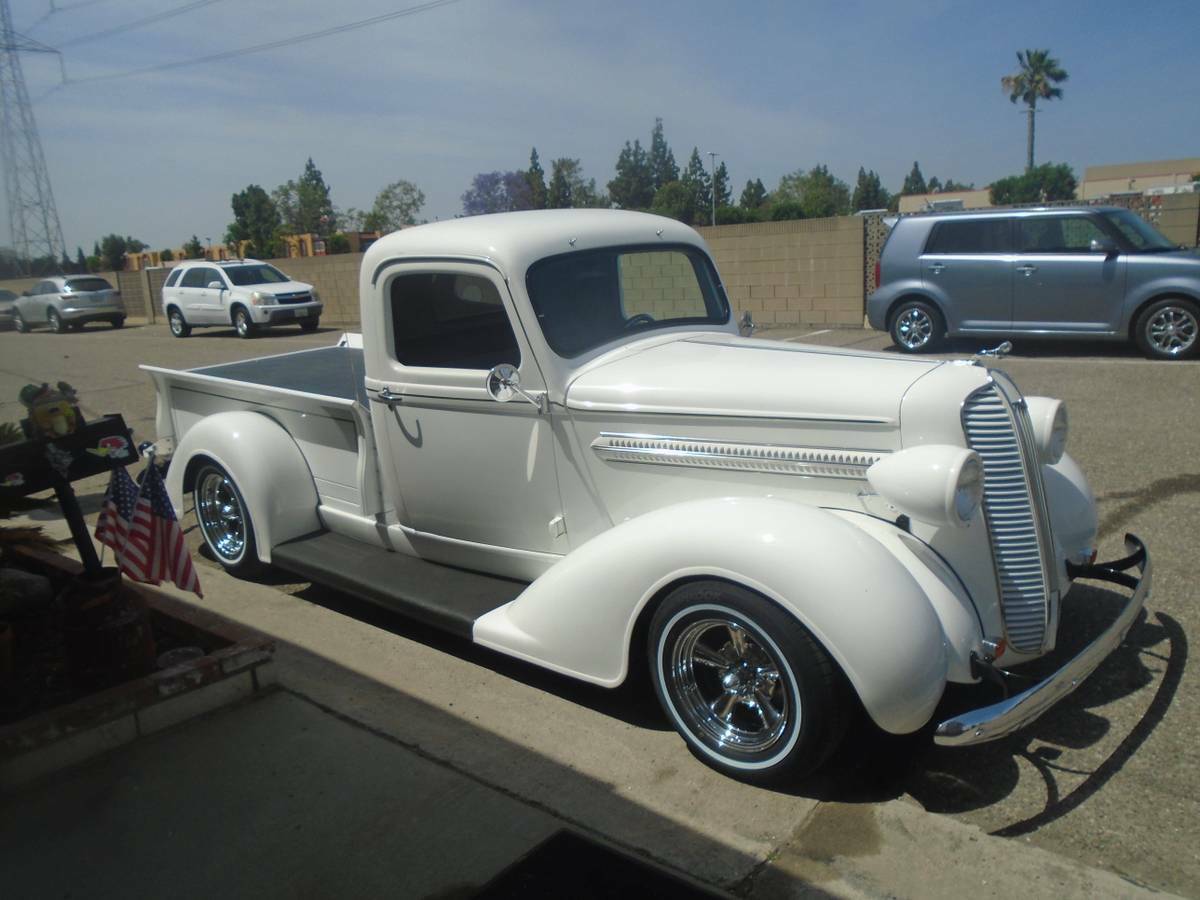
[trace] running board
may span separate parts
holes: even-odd
[[[442,630],[471,639],[475,621],[484,614],[513,600],[527,588],[526,583],[450,567],[372,545],[325,530],[298,538],[272,548],[272,564],[321,584],[340,590]]]

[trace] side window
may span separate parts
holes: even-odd
[[[206,284],[205,273],[206,270],[202,267],[192,267],[185,272],[180,283],[180,287],[188,287],[195,288],[202,287]]]
[[[479,276],[451,273],[423,273],[399,276],[392,281],[390,289],[391,316],[395,357],[402,365],[413,366],[488,370],[501,363],[520,364],[520,354],[515,335],[497,289],[491,280]]]
[[[213,268],[206,268],[202,270],[203,272],[203,286],[207,287],[211,282],[218,282],[222,285],[227,287],[226,282],[220,270]]]
[[[1019,248],[1022,253],[1089,253],[1091,240],[1112,240],[1090,216],[1045,216],[1020,219],[1019,231],[1020,235]]]
[[[944,220],[934,226],[925,250],[929,254],[979,254],[1011,252],[1011,219],[997,217],[991,217],[984,219]]]
[[[179,280],[182,273],[182,269],[176,268],[170,272],[165,283],[166,287],[174,287]]]

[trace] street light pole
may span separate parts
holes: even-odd
[[[711,217],[711,224],[715,226],[715,159],[719,155],[715,152],[709,150],[708,154],[710,157],[710,173],[711,184],[710,197],[712,202]]]

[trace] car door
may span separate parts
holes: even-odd
[[[965,218],[950,217],[934,223],[920,259],[922,281],[941,302],[951,331],[1007,331],[1010,325],[1012,309],[1012,243],[1010,218],[992,215],[987,217]]]
[[[194,324],[221,324],[212,297],[216,292],[209,289],[206,285],[213,279],[214,269],[204,266],[193,266],[186,271],[179,283],[178,296],[182,310],[187,321]]]
[[[401,523],[423,537],[442,542],[431,556],[455,562],[454,545],[465,553],[538,554],[554,553],[562,535],[553,526],[561,514],[550,413],[518,396],[505,404],[492,399],[485,386],[489,369],[504,362],[517,367],[523,391],[543,393],[545,383],[515,316],[506,282],[496,271],[483,265],[432,262],[397,264],[380,277],[386,334],[373,338],[381,345],[369,349],[367,388],[377,440],[385,467],[389,465],[399,495],[393,498]]]
[[[1017,219],[1017,255],[1014,261],[1013,296],[1013,330],[1043,332],[1110,332],[1119,326],[1125,291],[1127,257],[1116,250],[1116,240],[1096,217],[1085,212],[1027,216]]]

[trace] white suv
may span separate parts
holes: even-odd
[[[299,324],[303,332],[316,330],[323,307],[318,295],[311,285],[292,280],[273,266],[257,260],[244,259],[235,261],[213,262],[204,260],[183,262],[172,270],[163,287],[162,307],[173,335],[180,338],[188,336],[193,327],[233,326],[240,337],[251,338],[261,327],[282,324]]]

